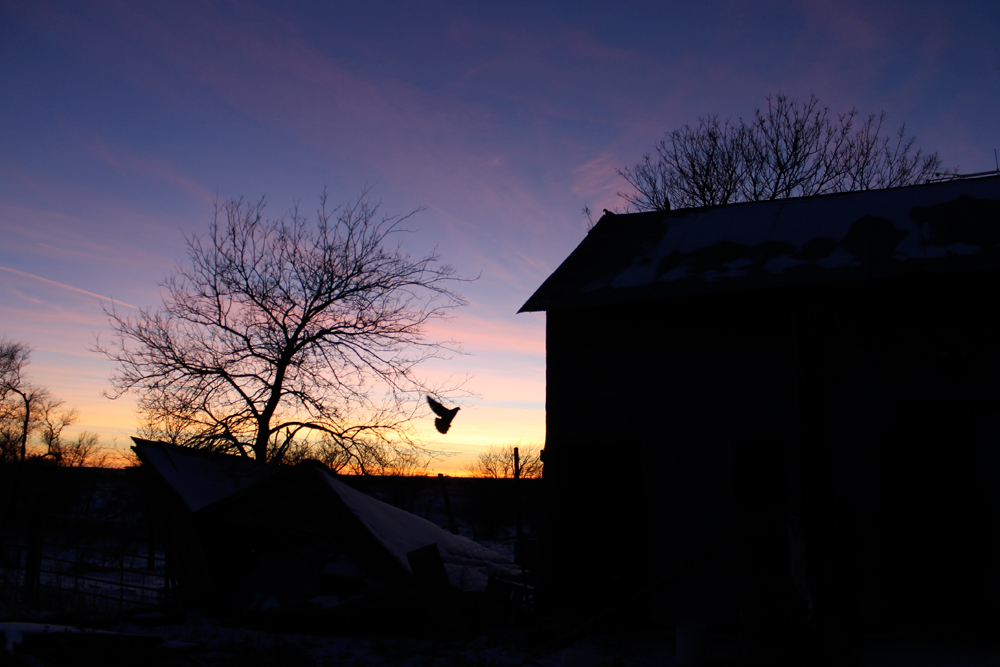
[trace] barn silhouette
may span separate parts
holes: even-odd
[[[541,595],[553,603],[635,599],[669,622],[777,626],[813,619],[838,633],[866,627],[974,622],[1000,611],[1000,298],[1000,179],[1000,174],[892,189],[664,212],[605,215],[520,310],[546,312],[547,369],[545,470],[547,553]],[[612,416],[594,414],[594,396],[614,406]]]

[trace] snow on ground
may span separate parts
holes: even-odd
[[[142,664],[146,667],[207,667],[211,666],[270,667],[370,667],[381,666],[418,667],[474,666],[603,667],[669,667],[676,666],[674,636],[671,627],[634,627],[620,621],[585,634],[566,633],[567,624],[549,625],[547,632],[540,632],[551,619],[537,619],[533,626],[511,624],[484,628],[463,638],[438,639],[386,635],[348,636],[331,633],[282,633],[227,626],[214,619],[193,619],[185,623],[152,627],[122,622],[105,629],[110,632],[88,631],[81,636],[107,640],[124,634],[132,636],[131,652],[112,651],[106,640],[92,657],[80,643],[69,651],[44,654],[45,663],[53,666],[91,664],[98,656],[107,667]],[[939,632],[901,632],[863,636],[856,647],[857,667],[1000,667],[1000,644],[986,639],[985,635],[963,637]],[[720,667],[752,664],[746,659],[746,641],[737,635],[712,632],[709,636],[704,667]],[[6,630],[14,631],[0,646],[0,655],[43,625],[0,623],[0,635]],[[36,657],[26,657],[16,648],[14,655],[22,658],[20,664],[39,664]],[[134,641],[134,637],[158,637],[163,643]],[[47,631],[57,639],[66,633],[52,625]]]
[[[861,638],[857,652],[859,658],[858,667],[942,667],[946,666],[965,667],[1000,667],[1000,642],[979,638],[952,638],[901,632],[896,634],[870,635]]]
[[[335,635],[274,633],[228,627],[211,621],[204,620],[186,624],[147,628],[124,624],[109,629],[136,634],[155,634],[169,641],[171,646],[199,646],[198,651],[181,650],[170,664],[195,666],[248,664],[255,665],[336,667],[366,667],[383,666],[416,667],[536,665],[542,667],[671,667],[676,665],[674,636],[671,628],[631,628],[623,625],[561,642],[559,633],[529,641],[533,633],[522,627],[491,628],[464,639],[434,639],[405,636],[339,636]],[[983,639],[947,637],[912,632],[863,636],[856,647],[857,667],[1000,667],[1000,645]],[[711,633],[704,667],[719,667],[749,664],[743,657],[746,645],[739,636]]]

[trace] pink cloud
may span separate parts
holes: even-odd
[[[489,350],[491,354],[512,353],[545,357],[544,328],[539,326],[535,322],[513,325],[501,320],[472,316],[464,313],[446,322],[439,322],[427,327],[428,338],[433,340],[454,339],[460,342],[465,350]]]

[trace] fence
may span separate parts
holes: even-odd
[[[171,599],[171,586],[164,549],[146,510],[144,499],[127,471],[45,469],[16,466],[0,471],[4,512],[0,518],[0,615],[98,617],[165,606]]]

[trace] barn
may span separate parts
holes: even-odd
[[[546,313],[547,366],[545,471],[547,543],[542,595],[555,602],[636,600],[663,620],[681,624],[785,623],[811,616],[830,627],[855,628],[970,622],[998,614],[1000,599],[1000,173],[898,188],[663,212],[605,215],[520,310]]]

